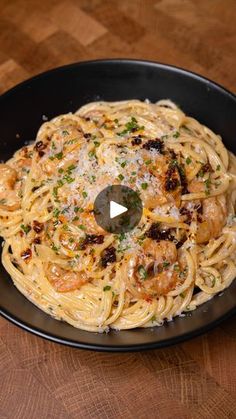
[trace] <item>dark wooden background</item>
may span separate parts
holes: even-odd
[[[133,354],[103,354],[72,349],[54,344],[28,334],[0,318],[0,419],[10,419],[129,418],[163,418],[167,419],[204,418],[236,418],[236,326],[234,317],[209,333],[180,345],[165,349]],[[36,0],[0,0],[0,93],[21,81],[44,70],[75,61],[99,58],[124,57],[149,59],[177,65],[195,71],[216,81],[236,92],[236,0]]]

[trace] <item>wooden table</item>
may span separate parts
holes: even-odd
[[[236,418],[236,326],[234,317],[209,333],[180,345],[165,349],[133,354],[105,354],[72,349],[45,341],[21,330],[4,320],[0,319],[0,419],[16,419],[122,418],[218,418]],[[108,57],[129,57],[155,60],[185,67],[217,81],[232,90],[236,91],[236,32],[234,28],[236,21],[236,0],[115,0],[0,0],[0,92],[4,91],[26,78],[53,67],[80,60]]]

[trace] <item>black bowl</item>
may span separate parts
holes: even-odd
[[[125,60],[108,60],[102,61],[84,62],[66,66],[42,74],[22,83],[4,94],[0,98],[0,113],[1,117],[0,132],[1,151],[0,159],[6,160],[25,142],[33,140],[38,129],[46,116],[49,120],[54,116],[76,110],[85,103],[97,100],[149,99],[155,101],[164,98],[170,98],[180,106],[184,111],[212,129],[223,137],[226,146],[236,154],[236,97],[218,85],[200,76],[178,68],[152,62]],[[130,351],[162,347],[182,341],[207,331],[234,312],[236,305],[236,282],[218,296],[201,306],[188,316],[177,318],[161,327],[117,332],[113,331],[107,334],[90,333],[76,329],[69,325],[58,321],[45,314],[23,297],[14,286],[8,274],[0,266],[0,312],[6,318],[25,329],[53,341],[80,348],[110,351]]]

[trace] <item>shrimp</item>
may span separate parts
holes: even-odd
[[[61,292],[66,292],[73,291],[80,288],[83,285],[88,282],[89,278],[87,276],[84,272],[75,272],[63,269],[58,265],[54,263],[48,267],[48,268],[46,272],[47,278],[52,285],[55,289],[56,291]]]
[[[167,189],[167,179],[169,175],[169,168],[170,160],[168,157],[159,155],[151,164],[141,168],[140,173],[141,175],[145,175],[148,170],[154,181],[155,194],[152,188],[148,188],[142,192],[142,200],[146,208],[154,208],[170,202],[174,203],[178,208],[180,205],[181,191],[179,174],[175,169],[171,176],[175,178],[176,183],[175,187]],[[143,152],[143,157],[144,161],[150,160],[150,156],[145,152]]]
[[[224,225],[226,221],[227,210],[226,205],[226,200],[224,195],[219,195],[221,196],[207,198],[207,199],[203,200],[202,207],[202,222],[198,224],[197,228],[196,241],[199,244],[204,243],[210,240],[219,236]]]
[[[173,269],[173,265],[177,260],[177,250],[175,245],[172,241],[162,240],[158,242],[149,239],[145,239],[143,247],[143,252],[140,256],[136,256],[135,260],[134,267],[131,273],[131,285],[130,292],[139,297],[145,298],[158,295],[165,295],[176,286],[178,279],[177,273]]]
[[[20,208],[20,199],[18,195],[17,196],[17,192],[14,188],[17,180],[17,172],[7,164],[0,164],[0,208],[6,210],[13,211]]]
[[[74,221],[74,224],[77,225],[84,225],[87,234],[101,234],[105,235],[108,233],[100,227],[96,222],[93,212],[89,210],[86,210],[79,215],[79,219],[76,221]]]
[[[226,221],[227,210],[226,199],[224,195],[218,195],[220,196],[205,198],[207,199],[202,200],[202,210],[201,223],[200,221],[197,226],[196,243],[201,244],[207,242],[211,239],[218,237]],[[194,193],[197,192],[204,192],[205,190],[204,183],[193,180],[190,184],[189,191]]]

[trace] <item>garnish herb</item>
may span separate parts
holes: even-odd
[[[53,251],[58,252],[59,248],[60,247],[57,247],[53,242],[51,246],[51,247]]]
[[[23,223],[21,226],[21,229],[26,233],[24,234],[28,234],[31,229],[32,228],[28,225],[25,226]]]
[[[192,161],[190,157],[187,157],[186,160],[186,164],[189,165]]]
[[[67,145],[69,145],[73,144],[79,140],[77,138],[73,138],[75,139],[68,140],[64,143]]]
[[[124,233],[120,233],[117,237],[120,242],[124,240],[126,237],[125,233],[123,232]]]
[[[67,169],[68,172],[70,172],[74,170],[75,168],[76,170],[76,166],[73,164],[71,164]]]
[[[148,183],[145,182],[141,184],[141,188],[144,190],[146,190],[148,186]]]
[[[94,150],[90,150],[92,151],[89,151],[88,156],[91,158],[95,157],[96,155]]]
[[[60,152],[56,154],[55,153],[55,158],[58,158],[56,159],[61,160],[63,158],[63,154],[62,151]]]
[[[210,191],[211,179],[209,178],[204,181],[205,187],[205,194],[208,195],[210,194]]]
[[[107,291],[111,290],[111,286],[107,285],[105,287],[104,285],[103,291]]]
[[[163,268],[166,268],[170,266],[170,262],[166,261],[164,261],[163,264]]]
[[[84,212],[83,208],[79,207],[75,207],[74,210],[75,213],[80,212],[80,213]]]
[[[138,271],[140,278],[144,280],[147,279],[148,275],[146,270],[143,265],[139,265],[138,270]]]
[[[58,218],[59,214],[60,214],[60,210],[57,208],[55,208],[53,212],[53,216],[56,218]]]
[[[178,138],[180,135],[179,131],[176,131],[173,135],[174,138]]]
[[[117,133],[117,135],[122,136],[126,135],[127,133],[134,132],[138,130],[143,130],[144,128],[144,126],[139,126],[137,121],[135,117],[131,117],[131,120],[125,124],[125,129],[119,133]]]

